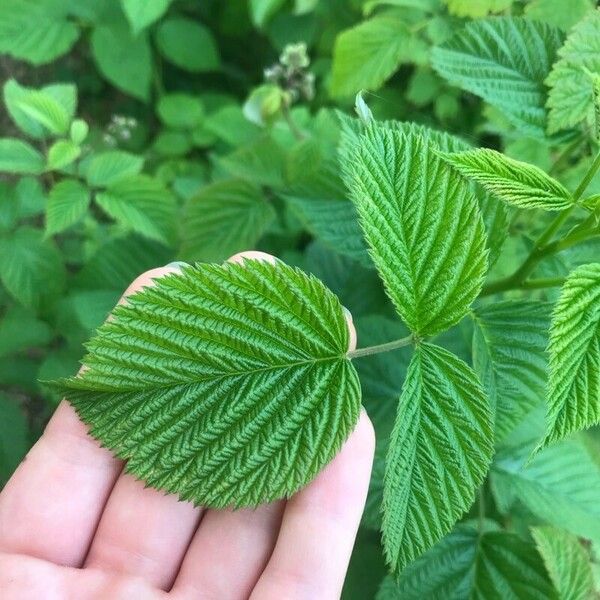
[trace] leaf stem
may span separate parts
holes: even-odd
[[[297,141],[301,141],[305,139],[305,136],[297,126],[292,117],[289,108],[287,104],[283,103],[282,107],[281,112],[291,132]]]
[[[488,295],[511,289],[531,289],[528,284],[527,279],[539,263],[546,257],[561,251],[571,246],[586,240],[599,234],[595,229],[585,228],[563,239],[551,243],[550,241],[566,222],[578,206],[577,203],[600,168],[600,151],[573,194],[574,204],[559,214],[542,233],[535,243],[530,253],[521,266],[511,275],[484,286],[481,296]],[[552,287],[548,285],[543,287]]]
[[[409,336],[381,344],[352,350],[347,353],[347,358],[350,359],[362,357],[381,353],[407,346],[417,341],[414,335],[409,335]]]

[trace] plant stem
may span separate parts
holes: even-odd
[[[577,207],[577,203],[600,167],[600,152],[595,159],[573,194],[574,204],[559,214],[549,225],[539,237],[530,253],[522,265],[511,275],[484,286],[481,295],[484,296],[511,289],[529,289],[526,280],[544,258],[596,235],[594,231],[585,227],[583,231],[550,244],[550,241],[565,223]]]
[[[284,102],[281,111],[283,116],[285,120],[288,125],[291,132],[296,139],[296,140],[301,141],[305,139],[305,135],[302,133],[293,120],[288,106]]]
[[[352,350],[347,353],[347,357],[350,359],[362,357],[381,353],[407,346],[415,342],[415,337],[412,335],[386,343]]]

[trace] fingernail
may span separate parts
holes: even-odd
[[[169,263],[164,267],[167,268],[176,269],[181,271],[184,267],[189,266],[189,264],[183,261],[174,261]]]
[[[342,307],[344,314],[349,321],[352,321],[353,319],[352,315],[349,309],[344,306],[342,306]]]

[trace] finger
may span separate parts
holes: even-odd
[[[284,503],[280,501],[253,509],[228,510],[209,510],[204,517],[186,555],[172,592],[174,597],[190,598],[194,597],[223,598],[230,600],[245,600],[249,597],[273,550],[279,529]]]
[[[366,414],[363,410],[357,426],[338,455],[310,485],[288,501],[284,514],[280,531],[273,554],[257,584],[251,597],[257,600],[284,597],[288,600],[312,599],[331,600],[339,598],[353,545],[366,498],[374,450],[374,435],[372,426]]]
[[[42,436],[30,451],[0,495],[0,551],[30,555],[64,565],[77,566],[82,564],[106,501],[122,466],[120,462],[88,435],[87,428],[79,419],[71,406],[63,400],[49,422]],[[120,302],[129,294],[151,283],[153,279],[173,270],[171,267],[149,271],[141,276],[128,288]]]

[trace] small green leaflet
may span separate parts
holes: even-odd
[[[411,330],[418,335],[431,335],[446,330],[462,318],[479,291],[487,268],[487,256],[484,227],[476,199],[469,186],[465,185],[461,177],[437,156],[433,147],[417,134],[404,134],[397,130],[372,125],[361,135],[344,165],[346,181],[358,211],[361,225],[371,250],[371,255],[396,309]]]
[[[543,558],[547,570],[558,594],[560,600],[589,600],[594,597],[594,583],[589,554],[584,548],[576,536],[565,531],[548,526],[533,528],[532,533],[539,551]]]
[[[266,200],[260,186],[240,180],[222,180],[204,187],[187,202],[183,220],[183,241],[182,254],[186,260],[221,261],[238,252],[254,247],[275,217],[273,205]]]
[[[554,65],[546,83],[550,88],[547,105],[550,110],[548,118],[548,129],[550,133],[575,126],[583,121],[594,122],[593,74],[600,74],[600,11],[596,10],[572,29],[564,45],[558,52],[559,59]]]
[[[427,62],[427,45],[411,32],[410,27],[398,16],[385,13],[363,22],[339,34],[335,42],[333,59],[331,89],[333,96],[350,96],[363,89],[376,90],[399,68],[400,64],[408,62],[423,63]]]
[[[30,174],[39,175],[44,171],[45,165],[44,158],[41,153],[28,143],[16,138],[0,138],[0,171],[18,174]]]
[[[563,210],[573,204],[573,198],[565,187],[536,166],[510,158],[494,150],[482,148],[465,152],[455,153],[440,153],[441,158],[465,177],[478,183],[487,191],[510,205],[526,209],[541,208],[548,210]]]
[[[493,455],[493,413],[475,374],[469,366],[448,351],[434,345],[422,344],[417,347],[410,364],[398,405],[398,411],[388,450],[384,483],[382,532],[385,555],[392,570],[397,573],[441,539],[469,507],[474,499],[476,491],[484,478]]]
[[[51,236],[63,231],[75,223],[86,214],[88,208],[90,203],[90,194],[85,185],[78,181],[73,179],[65,179],[54,186],[50,192],[46,208],[46,235]]]
[[[463,89],[479,96],[500,110],[523,132],[537,136],[544,136],[546,121],[545,107],[546,95],[544,83],[563,40],[563,35],[560,30],[539,22],[517,17],[500,17],[479,20],[469,23],[448,41],[434,49],[432,53],[432,65],[442,76]]]
[[[157,113],[163,123],[167,126],[176,129],[191,129],[201,124],[204,117],[204,108],[202,102],[196,97],[192,95],[183,93],[172,93],[163,95],[158,102],[157,107]]]
[[[144,160],[142,157],[120,150],[112,150],[94,154],[85,167],[85,175],[88,183],[92,186],[107,186],[115,183],[122,179],[139,174],[143,168]]]
[[[173,0],[153,0],[150,2],[146,0],[121,0],[124,11],[131,26],[133,33],[137,34],[160,18],[167,10]]]
[[[502,302],[476,308],[473,313],[475,328],[473,340],[473,365],[489,395],[496,414],[495,423],[497,440],[501,441],[526,414],[543,400],[546,382],[546,368],[547,362],[545,354],[550,309],[548,305],[538,301],[519,300]]]
[[[483,521],[481,533],[478,524],[471,521],[459,525],[447,536],[405,569],[396,581],[390,576],[385,579],[375,600],[504,600],[508,599],[547,600],[552,597],[552,589],[541,560],[533,544],[512,533],[501,531],[493,521]]]
[[[47,160],[47,168],[50,170],[59,170],[64,168],[73,163],[81,154],[81,148],[70,140],[58,140],[49,148]]]
[[[67,397],[96,438],[120,457],[127,460],[126,470],[150,485],[207,507],[252,506],[291,495],[314,478],[321,468],[333,458],[357,422],[360,406],[360,387],[355,370],[347,358],[349,335],[341,303],[319,280],[287,265],[247,261],[242,264],[198,265],[157,280],[156,284],[128,298],[127,304],[116,308],[110,321],[101,326],[88,346],[89,353],[82,362],[88,369],[77,377],[59,381],[53,386]]]
[[[564,285],[553,315],[549,341],[550,375],[548,387],[548,409],[546,434],[541,447],[563,438],[575,431],[590,427],[600,422],[600,262],[583,265],[572,271]]]

